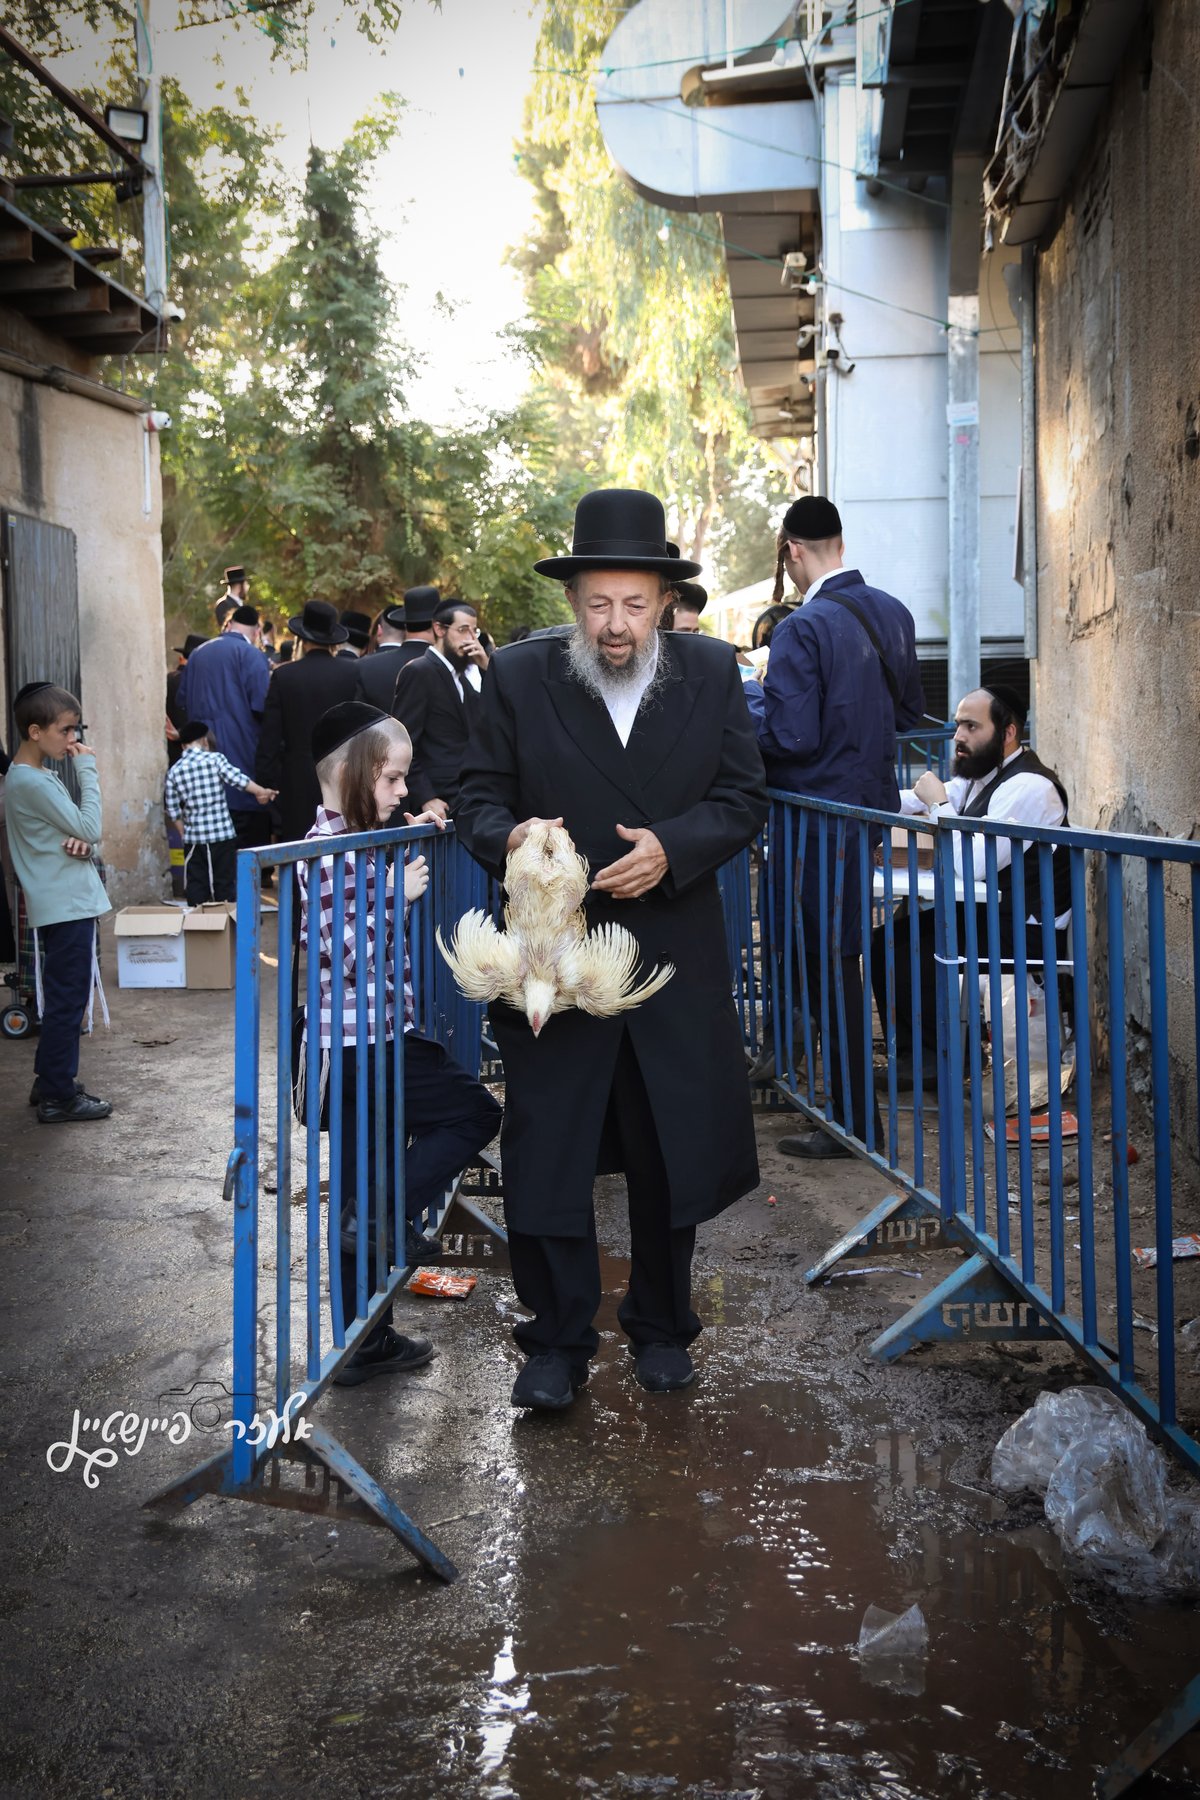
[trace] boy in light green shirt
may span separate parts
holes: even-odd
[[[77,1081],[80,1035],[95,977],[97,919],[111,908],[91,855],[101,836],[102,810],[94,753],[79,741],[80,703],[71,693],[49,682],[34,682],[20,689],[12,708],[21,741],[5,779],[5,816],[11,856],[43,959],[41,1017],[34,1089],[40,1123],[89,1122],[110,1116],[112,1104],[86,1093]],[[61,778],[45,763],[67,757],[73,760],[80,786],[80,803],[76,805]]]

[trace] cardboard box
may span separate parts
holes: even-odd
[[[167,903],[155,903],[125,907],[117,913],[114,925],[117,946],[118,986],[125,988],[186,988],[198,991],[231,989],[234,983],[234,906],[224,902],[213,902],[189,909]]]
[[[184,925],[185,914],[181,907],[162,903],[127,906],[117,913],[114,925],[116,939],[119,986],[123,988],[183,988],[186,984]]]
[[[934,866],[934,840],[926,833],[912,833],[901,827],[895,827],[891,829],[892,863],[894,869],[908,869],[908,849],[910,840],[915,834],[917,846],[917,862],[919,870],[931,870]]]
[[[219,990],[233,988],[235,975],[235,906],[226,902],[209,902],[189,910],[183,918],[183,936],[186,953],[186,987],[191,990]]]

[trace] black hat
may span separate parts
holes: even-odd
[[[260,623],[260,617],[256,608],[248,605],[239,605],[234,610],[231,616],[232,622],[239,625],[250,627],[257,627]]]
[[[381,613],[381,621],[393,629],[401,630],[406,629],[407,621],[405,604],[401,602],[388,607]]]
[[[983,690],[1013,717],[1020,732],[1024,730],[1028,714],[1027,705],[1016,690],[1003,683],[989,681],[982,684]]]
[[[187,633],[184,646],[180,647],[174,647],[174,653],[188,658],[200,645],[210,641],[205,637],[196,633]]]
[[[230,566],[225,571],[225,578],[227,587],[246,582],[247,578],[246,569],[242,566]]]
[[[340,613],[340,622],[346,629],[351,643],[361,647],[369,642],[372,623],[370,616],[356,610],[347,610]]]
[[[301,614],[288,621],[288,631],[303,642],[328,647],[346,642],[349,636],[346,627],[339,622],[335,608],[330,603],[314,600],[305,603]]]
[[[681,582],[674,587],[676,603],[683,606],[685,610],[700,612],[704,610],[708,597],[707,590],[697,582]]]
[[[535,572],[564,582],[583,570],[606,568],[657,571],[682,579],[699,574],[701,565],[672,556],[665,534],[665,516],[661,501],[647,492],[629,489],[596,490],[582,497],[576,509],[571,555],[544,559],[534,563]]]
[[[187,745],[198,741],[209,734],[210,728],[207,723],[199,721],[189,721],[180,728],[178,733],[179,741],[182,745]]]
[[[439,590],[432,586],[417,586],[406,591],[404,598],[404,606],[406,627],[410,629],[426,629],[431,625],[434,614],[441,601]]]
[[[821,496],[804,496],[790,506],[784,517],[783,530],[788,536],[804,541],[818,542],[842,536],[842,524],[839,512],[832,502]]]
[[[318,764],[342,745],[364,730],[389,719],[391,715],[361,701],[347,701],[338,704],[326,711],[312,728],[311,747],[314,762]]]

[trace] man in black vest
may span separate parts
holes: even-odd
[[[573,554],[537,562],[536,571],[564,583],[577,621],[570,636],[531,637],[498,653],[488,674],[464,767],[455,827],[470,853],[496,878],[535,820],[561,820],[589,865],[588,925],[621,924],[635,936],[644,973],[669,960],[675,975],[644,1004],[609,1019],[567,1009],[533,1027],[525,1013],[497,1001],[489,1014],[507,1076],[502,1145],[505,1209],[515,1290],[531,1314],[513,1333],[529,1359],[512,1392],[516,1406],[552,1409],[570,1406],[600,1342],[594,1325],[602,1288],[591,1190],[598,1172],[625,1172],[631,1236],[630,1287],[618,1310],[642,1387],[659,1393],[688,1386],[694,1374],[688,1346],[702,1328],[690,1302],[695,1227],[749,1192],[758,1182],[757,1156],[716,871],[755,837],[768,811],[763,772],[731,648],[707,637],[661,633],[657,627],[671,585],[700,571],[668,555],[662,503],[639,490],[606,490],[583,497],[576,512]]]
[[[406,806],[415,811],[432,811],[443,817],[451,816],[458,800],[460,773],[470,731],[479,704],[482,670],[488,660],[480,647],[476,609],[462,600],[446,599],[432,619],[433,640],[423,655],[399,669],[391,711],[406,726],[413,745]]]
[[[900,810],[906,814],[953,818],[992,818],[1008,822],[1041,826],[1069,825],[1067,792],[1060,779],[1021,743],[1027,716],[1021,697],[1009,687],[994,684],[968,694],[956,707],[953,774],[946,784],[931,770],[921,775],[913,789],[901,793]],[[934,909],[921,909],[919,931],[923,1086],[931,1086],[936,1072],[936,980]],[[912,986],[907,923],[897,919],[894,930],[897,1075],[901,1088],[913,1083]],[[1000,946],[1003,957],[1011,956],[1013,945],[1012,840],[996,839],[1000,910]],[[1054,909],[1058,928],[1065,928],[1070,910],[1069,859],[1064,851],[1053,853]],[[1024,866],[1026,920],[1040,921],[1043,913],[1036,848],[1029,847]],[[873,934],[872,985],[881,1020],[887,1017],[884,929],[878,926]],[[985,841],[981,835],[974,840],[974,882],[986,879]],[[979,955],[987,957],[986,908],[980,903],[977,913]],[[955,874],[962,879],[962,836],[955,833]],[[1041,961],[1041,933],[1029,946],[1029,957]],[[959,955],[964,948],[961,906],[957,933]]]
[[[376,650],[361,659],[356,674],[355,698],[386,712],[391,712],[397,676],[406,659],[398,655],[405,647],[406,616],[403,603],[384,609],[378,621]]]

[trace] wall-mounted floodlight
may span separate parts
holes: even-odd
[[[124,106],[111,104],[105,107],[105,123],[113,134],[128,143],[144,145],[148,137],[149,120],[147,111]]]

